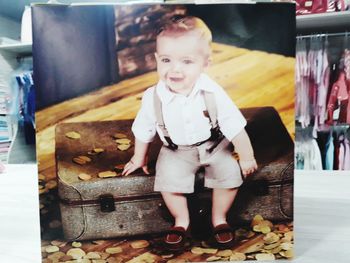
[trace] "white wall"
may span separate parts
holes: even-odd
[[[20,40],[20,38],[21,24],[18,22],[5,17],[0,15],[0,37],[6,37],[11,38],[16,40]]]

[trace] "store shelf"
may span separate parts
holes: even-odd
[[[32,44],[30,43],[14,43],[12,44],[4,44],[0,45],[0,50],[8,51],[20,56],[32,54]]]
[[[341,12],[334,12],[318,14],[314,14],[297,16],[296,23],[297,33],[304,33],[309,32],[307,33],[330,32],[339,32],[350,31],[350,11],[345,11]]]

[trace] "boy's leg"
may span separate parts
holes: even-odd
[[[214,227],[223,224],[227,223],[226,218],[227,213],[231,206],[236,196],[238,189],[239,188],[227,189],[219,188],[215,188],[213,189],[212,200],[212,223]]]
[[[187,229],[189,225],[189,213],[187,203],[187,199],[183,194],[179,193],[165,192],[161,192],[163,198],[167,207],[172,215],[175,219],[175,226],[177,227],[179,226],[185,228],[183,229]]]

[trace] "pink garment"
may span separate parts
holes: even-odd
[[[318,90],[319,90],[318,95],[318,103],[317,101],[318,107],[319,124],[324,124],[327,117],[327,95],[329,86],[330,70],[327,51],[325,50],[324,49],[323,56],[323,61],[322,68],[321,81]]]
[[[350,51],[349,49],[345,49],[344,54],[344,68],[346,80],[347,86],[348,95],[350,98]],[[347,112],[346,121],[346,123],[350,124],[350,104],[348,99],[347,109],[346,112]]]
[[[333,85],[331,91],[330,97],[327,106],[327,112],[328,118],[327,123],[331,125],[333,124],[333,115],[335,110],[347,101],[348,101],[349,96],[348,95],[347,87],[345,77],[345,73],[341,72],[338,79]],[[340,118],[343,122],[344,111],[344,110],[340,112]],[[345,109],[345,116],[346,114],[346,107]]]

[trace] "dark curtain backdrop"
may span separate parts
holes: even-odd
[[[86,6],[34,5],[32,9],[33,33],[33,61],[34,79],[36,90],[36,106],[37,110],[86,93],[117,81],[117,71],[114,26],[114,11],[113,6]]]
[[[294,57],[295,53],[296,20],[295,15],[295,4],[287,3],[258,3],[256,4],[239,4],[193,5],[188,5],[188,13],[201,18],[206,22],[212,31],[214,41],[221,43],[239,46],[244,48],[264,51]]]

